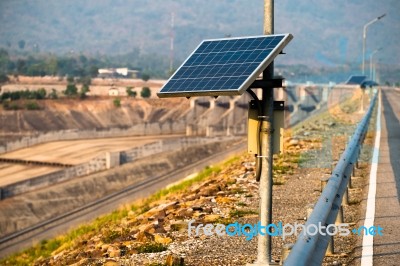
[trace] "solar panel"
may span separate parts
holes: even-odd
[[[184,62],[170,78],[157,95],[160,97],[176,97],[235,95],[243,94],[244,92],[283,49],[292,38],[292,34],[283,34],[281,35],[270,35],[234,38],[229,38],[209,40],[204,40]]]
[[[354,76],[350,76],[350,77],[346,83],[347,84],[353,84],[360,85],[368,78],[365,76],[360,76],[352,75]]]
[[[361,83],[361,87],[363,88],[376,86],[380,85],[376,82],[371,80],[365,80]]]

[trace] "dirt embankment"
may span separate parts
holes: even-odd
[[[83,130],[96,128],[101,129],[130,127],[136,124],[156,122],[166,114],[168,113],[168,118],[174,120],[189,107],[189,102],[185,99],[141,99],[121,98],[121,107],[116,107],[113,102],[113,98],[103,97],[99,97],[94,99],[78,100],[67,99],[38,101],[42,110],[19,110],[15,111],[7,110],[0,110],[0,136],[8,137],[12,136],[29,134],[35,132],[42,132],[73,129]],[[176,112],[168,112],[174,108]]]

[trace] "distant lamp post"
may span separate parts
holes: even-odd
[[[366,42],[367,28],[372,24],[378,21],[384,17],[385,15],[386,17],[386,13],[370,21],[364,25],[363,30],[363,50],[362,67],[362,72],[364,76],[365,74],[365,58]]]
[[[375,81],[375,78],[373,74],[373,56],[378,52],[382,50],[382,48],[379,48],[375,50],[371,53],[369,62],[370,64],[370,79],[373,81]]]

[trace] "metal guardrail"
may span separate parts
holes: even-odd
[[[335,223],[336,218],[340,209],[343,196],[347,188],[348,183],[352,173],[354,164],[357,160],[360,152],[362,142],[364,141],[371,116],[378,97],[378,93],[376,93],[372,101],[366,114],[359,124],[346,149],[340,158],[328,182],[305,225],[306,229],[310,226],[318,228],[319,224],[323,226],[327,226]],[[331,237],[325,230],[321,230],[322,234],[318,233],[313,235],[309,234],[303,230],[296,241],[283,265],[290,266],[294,265],[299,266],[321,265]]]

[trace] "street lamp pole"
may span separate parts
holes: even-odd
[[[369,62],[370,64],[370,78],[373,82],[374,81],[373,68],[373,56],[378,52],[383,49],[381,48],[379,48],[375,50],[371,53]]]
[[[370,21],[364,25],[363,30],[363,49],[362,66],[362,73],[364,76],[365,72],[365,56],[366,44],[367,28],[372,24],[378,21],[384,17],[385,15],[386,17],[386,13]]]

